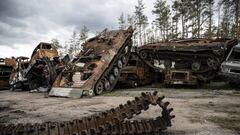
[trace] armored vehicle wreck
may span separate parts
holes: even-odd
[[[21,56],[16,58],[16,63],[14,67],[13,68],[10,78],[9,82],[10,84],[10,90],[20,89],[25,90],[29,90],[29,87],[27,78],[24,77],[24,70],[28,67],[29,63],[29,58],[27,57]]]
[[[83,44],[83,48],[81,52],[77,55],[75,59],[67,65],[63,71],[57,77],[49,94],[51,96],[58,96],[80,98],[78,97],[87,96],[99,95],[104,92],[111,91],[116,84],[121,72],[122,68],[126,66],[131,49],[132,43],[131,39],[133,31],[131,27],[126,30],[117,30],[109,31],[105,30],[95,37],[91,38],[87,42]]]
[[[154,76],[154,70],[150,67],[140,58],[136,52],[132,52],[129,59],[127,66],[123,68],[123,69],[121,72],[121,76],[118,81],[118,85],[124,86],[137,87],[143,85],[149,84],[153,82]]]
[[[233,47],[225,61],[222,63],[221,67],[220,76],[225,80],[232,84],[237,85],[239,85],[240,83],[240,44],[236,45],[238,46]]]
[[[27,88],[31,90],[36,89],[40,87],[44,87],[48,90],[51,86],[51,85],[55,79],[56,75],[56,71],[54,68],[54,64],[59,62],[58,61],[58,56],[59,58],[58,52],[53,46],[52,44],[48,43],[41,42],[34,50],[31,56],[31,57],[30,61],[29,58],[25,57],[18,57],[17,60],[17,64],[13,73],[10,80],[12,90],[17,89],[15,88],[25,89]]]
[[[141,58],[145,60],[147,64],[154,68],[158,68],[166,72],[171,70],[178,71],[176,70],[182,71],[186,71],[194,77],[199,81],[203,81],[205,82],[210,80],[214,78],[217,73],[222,62],[226,57],[231,48],[239,42],[237,40],[225,39],[190,39],[186,40],[179,40],[166,42],[162,42],[144,45],[137,50]]]
[[[5,58],[0,58],[0,89],[4,89],[9,88],[10,84],[9,86],[9,82],[10,76],[14,66],[16,65],[16,63],[15,59]]]

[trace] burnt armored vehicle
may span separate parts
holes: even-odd
[[[56,71],[54,68],[54,64],[58,63],[58,57],[59,59],[58,51],[54,48],[52,44],[48,43],[41,42],[34,50],[31,56],[31,57],[30,61],[27,57],[21,57],[17,58],[17,62],[18,62],[10,80],[11,85],[11,89],[13,90],[17,88],[24,89],[28,87],[31,90],[36,89],[42,87],[46,88],[46,90],[50,88],[56,76]]]
[[[13,68],[10,78],[9,82],[10,84],[10,90],[12,90],[12,91],[16,89],[29,90],[29,86],[27,78],[24,77],[24,71],[28,66],[30,62],[29,63],[29,58],[27,57],[21,56],[16,58],[16,63],[14,67]]]
[[[223,79],[227,81],[231,84],[238,85],[240,84],[240,44],[236,45],[238,46],[233,47],[225,61],[222,63],[221,68],[220,75]]]
[[[153,81],[154,74],[154,70],[142,60],[136,52],[131,52],[131,54],[127,65],[123,69],[121,72],[121,76],[118,81],[118,86],[123,86],[137,87],[142,85],[151,84]]]
[[[6,89],[10,87],[9,82],[10,76],[12,72],[13,68],[16,64],[16,62],[14,58],[13,59],[7,58],[0,58],[0,90],[2,89]]]
[[[160,68],[163,72],[168,73],[172,71],[185,71],[181,73],[182,78],[186,78],[185,75],[190,75],[198,81],[202,82],[206,82],[214,78],[218,71],[221,64],[225,59],[228,53],[234,45],[235,46],[238,42],[237,40],[225,39],[190,39],[186,40],[180,40],[164,42],[154,43],[145,45],[139,48],[138,52],[141,58],[145,60],[147,64],[154,68]],[[180,72],[176,73],[180,76]],[[171,83],[171,80],[166,81]]]
[[[83,48],[81,52],[76,57],[73,61],[69,63],[61,73],[57,77],[49,94],[51,96],[58,96],[80,98],[78,97],[87,96],[99,95],[104,92],[111,91],[116,84],[121,72],[122,68],[126,66],[130,54],[132,43],[131,39],[133,31],[131,27],[126,30],[117,30],[109,31],[105,30],[97,36],[90,39],[85,43],[83,44]]]

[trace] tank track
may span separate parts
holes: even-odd
[[[203,79],[201,80],[209,80],[215,73],[218,69],[220,64],[223,59],[220,57],[210,52],[200,52],[196,53],[176,52],[170,52],[166,51],[154,52],[142,50],[140,51],[140,55],[149,66],[153,68],[157,68],[154,65],[154,60],[165,60],[174,61],[175,63],[175,68],[178,69],[187,69],[197,76],[202,76]],[[200,65],[199,69],[195,70],[193,68],[193,64],[196,63]],[[181,59],[181,61],[176,61],[176,58]],[[204,74],[208,74],[209,75],[204,75]]]
[[[158,134],[165,130],[171,126],[171,119],[176,116],[170,114],[173,110],[172,108],[168,108],[169,102],[163,102],[164,97],[158,97],[156,92],[151,93],[147,92],[148,93],[144,93],[139,97],[135,97],[135,99],[131,101],[127,101],[127,103],[123,105],[121,104],[116,108],[111,109],[98,114],[93,115],[89,117],[85,117],[81,119],[77,119],[72,121],[60,122],[48,122],[40,124],[21,124],[13,125],[15,124],[4,125],[0,125],[0,135],[135,135]],[[141,120],[135,120],[131,121],[134,115],[139,115],[143,110],[145,111],[149,109],[149,105],[154,105],[154,106],[158,105],[162,110],[161,115],[153,119]]]
[[[97,91],[99,83],[103,83],[104,86],[106,82],[104,81],[108,81],[110,86],[109,87],[111,88],[106,89],[106,87],[103,88],[103,92],[100,94],[107,93],[113,90],[117,82],[120,77],[120,74],[123,68],[126,66],[129,59],[130,53],[132,46],[132,42],[130,38],[126,41],[126,42],[121,48],[117,56],[115,56],[110,65],[104,72],[101,76],[96,83],[94,87],[94,91]],[[110,81],[110,76],[113,76],[114,78],[113,82]],[[114,73],[115,68],[116,69],[118,70],[118,74]],[[120,67],[118,63],[119,62],[121,62],[122,63]],[[97,95],[99,94],[94,93]],[[122,59],[125,58],[125,60]],[[127,51],[126,49],[127,47]]]

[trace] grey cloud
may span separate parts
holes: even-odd
[[[63,29],[66,27],[73,27],[78,30],[84,25],[85,25],[90,29],[92,33],[103,30],[105,27],[110,28],[117,28],[117,19],[121,12],[131,13],[133,8],[134,8],[133,1],[125,0],[0,0],[0,46],[5,45],[12,46],[17,43],[22,44],[30,44],[39,40],[43,40],[47,38],[47,33],[54,32],[58,29]]]

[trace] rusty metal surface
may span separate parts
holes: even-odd
[[[35,48],[31,56],[31,61],[32,61],[45,57],[49,57],[47,58],[52,59],[56,57],[60,57],[59,56],[57,49],[53,47],[53,45],[49,43],[44,42],[40,42]]]
[[[132,43],[131,38],[133,31],[131,27],[126,30],[117,30],[109,31],[105,30],[97,36],[90,39],[85,43],[83,44],[83,48],[82,50],[71,63],[70,62],[57,78],[53,85],[53,87],[49,94],[51,96],[55,96],[74,97],[78,98],[86,95],[90,96],[102,94],[104,92],[111,91],[114,87],[119,77],[120,73],[122,69],[127,63],[128,59],[131,49]]]
[[[150,44],[148,44],[138,48],[138,52],[141,58],[145,60],[148,65],[154,68],[164,71],[171,69],[180,70],[186,70],[191,71],[192,74],[197,77],[197,79],[205,82],[210,80],[214,78],[218,71],[221,64],[233,46],[235,46],[238,42],[237,40],[233,39],[191,39],[187,40],[180,40]]]
[[[147,134],[151,135],[156,133],[160,133],[164,130],[171,126],[171,119],[176,116],[169,114],[174,110],[168,107],[169,103],[163,101],[164,97],[158,97],[156,92],[152,93],[154,94],[148,93],[144,93],[139,97],[135,97],[135,100],[131,101],[127,101],[124,105],[120,104],[119,107],[108,110],[104,112],[80,119],[58,123],[56,122],[50,122],[39,124],[35,124],[31,123],[23,125],[24,124],[12,125],[14,124],[6,125],[0,125],[0,135],[18,135],[22,134],[31,135],[132,135],[139,134],[137,135]],[[161,110],[156,118],[143,120],[137,121],[139,120],[130,120],[135,115],[141,114],[141,111],[146,111],[149,109],[149,105],[160,106]]]
[[[164,84],[169,85],[197,85],[198,83],[197,77],[193,75],[192,75],[191,71],[181,70],[167,70],[169,71],[165,71],[165,77]]]
[[[9,88],[10,84],[9,86],[9,82],[10,76],[14,66],[16,65],[16,60],[13,58],[0,58],[0,89],[4,89]]]
[[[12,71],[9,82],[10,84],[10,88],[11,90],[20,89],[26,89],[24,88],[28,87],[28,83],[26,78],[24,78],[24,71],[28,66],[30,62],[29,63],[29,59],[30,58],[21,56],[16,58],[16,63]]]
[[[55,72],[54,64],[57,64],[59,55],[58,56],[58,51],[54,48],[52,44],[48,43],[40,42],[34,50],[31,56],[31,57],[30,61],[27,57],[18,57],[17,59],[18,63],[14,71],[11,76],[12,76],[10,80],[11,84],[11,89],[14,90],[14,89],[31,90],[36,89],[40,87],[44,87],[48,89],[55,79],[56,75],[56,70]]]
[[[127,66],[123,68],[123,69],[121,72],[121,76],[118,81],[118,86],[126,86],[135,87],[152,83],[154,78],[154,70],[143,61],[136,52],[131,52],[131,53]]]

